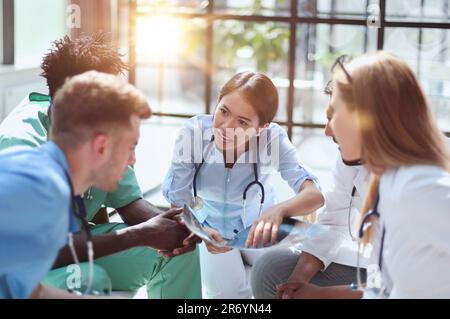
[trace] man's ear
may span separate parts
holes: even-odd
[[[110,142],[110,137],[106,134],[101,133],[92,138],[91,143],[91,148],[93,152],[93,154],[97,159],[103,157],[107,151],[107,148]]]

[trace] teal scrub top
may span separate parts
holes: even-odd
[[[50,120],[48,113],[50,102],[50,96],[37,93],[31,93],[14,109],[11,112],[0,125],[0,150],[13,146],[22,145],[26,145],[36,147],[45,143],[49,140]],[[113,192],[108,193],[93,187],[83,197],[87,212],[87,218],[90,222],[102,207],[114,208],[115,209],[123,207],[143,197],[142,192],[138,184],[133,168],[129,167],[123,178],[119,183],[117,189]]]

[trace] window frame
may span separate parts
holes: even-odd
[[[317,128],[323,128],[324,124],[314,123],[306,123],[294,121],[293,116],[295,91],[294,82],[296,78],[297,26],[301,24],[316,24],[341,25],[367,26],[367,14],[362,18],[337,18],[331,17],[325,18],[316,16],[310,17],[298,16],[298,0],[290,0],[291,16],[247,15],[214,13],[214,0],[209,0],[205,12],[193,13],[182,13],[172,12],[167,15],[183,19],[202,18],[207,22],[205,59],[207,65],[212,65],[213,57],[213,49],[212,45],[214,36],[213,23],[219,21],[232,20],[246,22],[281,22],[289,24],[290,33],[289,38],[289,48],[288,79],[289,83],[286,106],[280,106],[287,109],[287,121],[278,123],[287,126],[289,138],[291,137],[293,127]],[[379,0],[378,5],[380,9],[379,22],[380,24],[377,31],[377,49],[382,51],[384,43],[385,28],[412,28],[419,29],[419,45],[422,39],[420,35],[424,29],[430,28],[435,29],[450,29],[450,22],[430,22],[386,20],[386,0]],[[15,56],[14,29],[14,0],[1,0],[2,13],[1,17],[3,50],[0,54],[0,60],[2,65],[13,65]],[[129,80],[133,85],[136,80],[136,48],[135,37],[137,16],[149,17],[153,13],[137,13],[137,0],[128,0],[129,15],[128,43],[130,69],[129,70]],[[205,79],[204,108],[205,113],[211,113],[212,85],[212,75],[208,72],[204,72]],[[155,112],[154,116],[163,116],[188,118],[194,114]],[[450,0],[445,1],[448,9]],[[425,0],[421,0],[422,8]],[[445,132],[448,137],[450,132]],[[367,5],[371,2],[366,0]]]
[[[1,16],[2,30],[2,37],[1,39],[3,47],[1,55],[1,64],[6,65],[14,65],[15,59],[15,43],[14,10],[14,0],[2,0],[0,4],[2,8]]]
[[[289,138],[291,137],[293,127],[316,128],[324,128],[324,124],[297,122],[293,120],[294,101],[295,91],[294,83],[296,76],[297,26],[301,24],[317,24],[342,25],[367,26],[367,14],[362,18],[337,18],[331,17],[325,18],[316,16],[310,17],[298,16],[298,0],[290,0],[291,16],[246,15],[214,13],[214,0],[209,0],[205,12],[197,13],[168,13],[169,16],[185,19],[202,18],[207,23],[205,59],[207,65],[212,65],[213,57],[213,49],[212,45],[214,36],[213,23],[216,21],[233,20],[245,22],[281,22],[289,24],[290,33],[289,38],[289,50],[288,77],[289,85],[286,105],[280,107],[285,107],[287,111],[287,121],[277,123],[287,126]],[[14,0],[1,0],[2,12],[1,20],[2,26],[2,38],[3,48],[0,61],[4,65],[14,65]],[[421,34],[423,29],[429,28],[442,29],[450,29],[450,22],[427,22],[386,20],[386,0],[378,0],[380,10],[379,21],[380,25],[377,31],[377,49],[382,51],[384,43],[385,28],[393,27],[406,28],[417,28]],[[128,0],[129,15],[128,34],[129,66],[129,80],[133,85],[136,80],[136,45],[135,40],[137,16],[151,16],[153,13],[137,13],[137,0]],[[212,75],[208,72],[204,72],[205,81],[204,106],[205,113],[211,113],[212,85]],[[189,118],[195,114],[155,112],[154,116],[165,116],[181,118]],[[450,0],[446,0],[447,7]],[[448,137],[450,132],[445,132]],[[367,6],[370,0],[366,0]],[[424,5],[424,0],[420,3]],[[301,106],[301,102],[297,105]]]

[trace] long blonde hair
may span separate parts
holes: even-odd
[[[335,75],[335,84],[347,107],[352,111],[356,112],[361,132],[362,143],[361,156],[367,166],[374,172],[381,172],[387,169],[413,165],[431,165],[438,166],[450,171],[450,154],[444,136],[439,130],[436,123],[423,91],[410,67],[399,58],[384,52],[363,55],[353,60],[345,66],[351,77],[351,83],[342,71]],[[373,172],[362,210],[362,218],[374,205],[380,181],[380,174]],[[372,232],[369,230],[364,238],[365,243],[369,242]]]

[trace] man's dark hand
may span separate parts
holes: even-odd
[[[142,246],[147,246],[164,251],[174,251],[175,249],[184,247],[183,242],[190,236],[190,232],[179,220],[179,216],[182,212],[182,209],[172,209],[170,210],[134,227],[139,238],[138,239]]]
[[[181,246],[171,251],[169,250],[159,250],[158,252],[162,255],[167,258],[171,258],[180,255],[193,251],[196,248],[197,244],[201,243],[202,240],[192,232],[188,237],[184,239],[182,248]],[[179,216],[180,215],[176,215],[174,218],[180,225],[184,226],[184,223]]]

